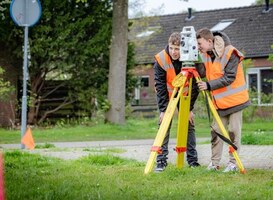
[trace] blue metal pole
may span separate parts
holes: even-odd
[[[28,70],[28,64],[27,60],[28,50],[28,26],[25,26],[24,33],[24,54],[23,71],[23,88],[22,105],[21,123],[21,137],[22,139],[26,131],[27,119],[27,88]],[[24,149],[25,147],[25,145],[21,143],[21,149]]]

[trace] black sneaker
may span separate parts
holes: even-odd
[[[164,171],[167,166],[167,162],[166,162],[161,161],[157,162],[157,165],[154,171],[159,173]]]
[[[197,162],[196,162],[189,164],[190,169],[191,168],[195,168],[200,166],[201,165]]]

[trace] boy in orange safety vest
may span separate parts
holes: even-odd
[[[197,37],[198,47],[201,54],[202,61],[205,65],[198,65],[197,70],[202,78],[206,76],[207,82],[202,81],[198,83],[199,90],[209,90],[211,93],[213,103],[224,125],[227,129],[232,143],[237,147],[237,152],[239,153],[241,142],[242,114],[242,110],[250,104],[247,87],[244,76],[242,63],[243,57],[242,53],[232,46],[227,35],[221,32],[211,32],[208,28],[204,28],[197,31]],[[217,123],[213,119],[211,134],[211,151],[212,149],[211,161],[208,167],[208,170],[219,170],[223,147],[223,140],[219,138],[216,133],[221,133]],[[232,154],[230,153],[228,162],[224,172],[235,171],[237,170],[236,161]]]
[[[155,86],[157,98],[158,107],[160,112],[159,119],[159,125],[163,118],[171,95],[173,90],[172,81],[175,77],[175,76],[181,72],[182,65],[182,61],[179,60],[180,56],[180,42],[181,38],[180,33],[175,32],[170,35],[167,47],[155,55],[154,71],[155,77]],[[197,167],[201,165],[198,162],[198,158],[196,148],[196,143],[195,130],[193,118],[193,112],[190,111],[187,143],[187,161],[190,167]],[[157,159],[157,164],[154,172],[161,172],[165,169],[167,165],[168,153],[169,153],[168,148],[170,129],[171,125],[170,125],[165,137],[161,149],[163,154],[158,154]],[[198,95],[198,88],[195,80],[193,80],[191,101],[190,110],[192,111],[195,101]]]

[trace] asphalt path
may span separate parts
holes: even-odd
[[[77,159],[83,156],[87,156],[90,154],[94,154],[105,153],[107,149],[111,149],[115,152],[115,148],[120,153],[115,153],[112,154],[125,158],[134,159],[138,161],[145,162],[148,160],[150,153],[150,149],[153,144],[154,140],[150,139],[146,139],[144,140],[130,140],[108,141],[75,142],[51,142],[56,148],[41,149],[37,149],[31,150],[21,149],[21,144],[0,144],[0,148],[1,148],[5,151],[12,149],[20,149],[23,151],[28,151],[32,153],[40,154],[46,156],[51,156],[67,160],[73,159]],[[246,169],[269,169],[273,170],[273,145],[242,145],[241,150],[239,153],[239,157],[241,161]],[[210,138],[197,138],[197,147],[199,162],[203,167],[209,165],[211,152],[210,145]],[[176,158],[176,152],[172,149],[174,149],[176,145],[176,140],[171,138],[169,145],[169,163],[175,164]],[[222,159],[220,165],[224,167],[228,161],[228,148],[225,144]]]

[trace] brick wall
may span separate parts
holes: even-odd
[[[139,105],[156,105],[156,97],[154,83],[154,72],[153,65],[140,65],[136,67],[133,72],[135,76],[142,76],[149,77],[149,82],[148,87],[141,87],[139,93],[140,91],[139,97],[140,97],[139,101]]]

